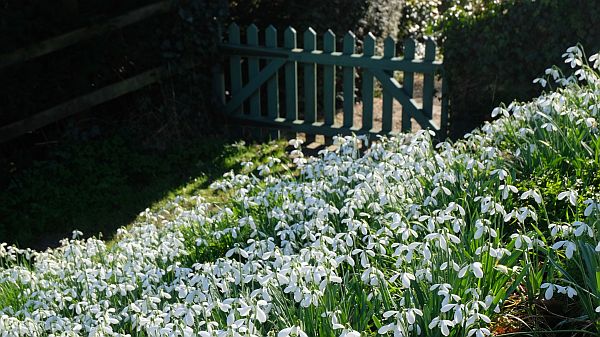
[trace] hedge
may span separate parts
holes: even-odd
[[[447,11],[441,27],[443,39],[444,62],[450,90],[451,109],[450,132],[453,138],[459,137],[485,121],[491,119],[491,110],[501,102],[510,102],[514,100],[526,100],[539,94],[542,88],[538,84],[531,83],[533,79],[542,75],[548,64],[561,64],[560,55],[569,47],[579,42],[590,52],[595,53],[600,47],[600,31],[597,26],[600,15],[600,1],[590,0],[550,0],[526,1],[508,0],[504,1],[484,0],[477,11]],[[569,65],[563,65],[565,71]]]
[[[328,1],[316,0],[254,0],[252,1],[234,1],[230,2],[231,19],[236,21],[242,25],[253,23],[263,28],[271,24],[278,28],[284,28],[290,25],[294,26],[300,33],[309,27],[313,28],[320,34],[331,28],[340,37],[349,30],[353,30],[359,37],[370,31],[377,36],[398,35],[399,25],[405,0],[332,0]]]

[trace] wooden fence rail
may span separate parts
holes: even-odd
[[[82,111],[153,84],[173,73],[164,67],[157,67],[134,76],[73,99],[19,121],[0,127],[0,143],[4,142],[29,132],[33,131],[69,116]],[[125,14],[111,19],[103,23],[81,28],[5,54],[0,54],[0,68],[24,62],[53,52],[92,38],[130,25],[159,14],[165,13],[172,9],[172,1],[165,0],[131,11]],[[191,63],[183,66],[186,70],[192,67]]]
[[[101,24],[97,24],[75,30],[34,44],[5,54],[0,54],[0,68],[27,61],[31,59],[51,53],[65,48],[91,38],[135,23],[155,15],[168,12],[171,8],[171,1],[166,0],[137,9],[118,17],[109,20]]]
[[[330,135],[355,133],[372,134],[394,134],[392,123],[394,116],[393,102],[398,101],[402,107],[401,131],[411,131],[411,119],[415,120],[421,128],[434,130],[440,138],[445,138],[448,106],[445,85],[442,81],[442,94],[440,126],[436,127],[432,122],[435,91],[434,83],[436,74],[443,77],[443,64],[435,59],[435,43],[429,39],[425,45],[425,56],[421,59],[415,59],[415,40],[406,40],[403,44],[403,56],[396,56],[396,41],[388,36],[383,42],[383,55],[376,55],[377,39],[369,33],[364,39],[361,53],[356,53],[357,39],[351,31],[343,37],[342,52],[336,51],[336,36],[329,30],[322,37],[322,51],[317,48],[317,34],[311,27],[302,34],[302,48],[297,45],[298,33],[290,26],[283,33],[283,45],[278,45],[278,31],[272,25],[265,29],[264,37],[261,41],[258,27],[251,25],[245,31],[245,43],[242,43],[241,28],[234,23],[228,29],[226,42],[220,44],[220,50],[229,55],[227,77],[225,72],[218,73],[215,84],[227,115],[232,121],[310,134]],[[374,130],[374,99],[376,82],[382,88],[381,127]],[[361,78],[362,126],[355,125],[355,105],[356,79],[359,74]],[[343,99],[342,125],[334,123],[335,119],[338,78],[341,78],[341,95]],[[423,74],[422,102],[418,103],[413,97],[416,72]],[[395,72],[403,72],[402,84],[395,77]],[[279,79],[280,75],[284,77],[281,87]],[[299,112],[299,101],[303,109]],[[299,77],[299,64],[302,71]],[[302,88],[302,97],[298,94]],[[248,80],[243,83],[244,76]]]

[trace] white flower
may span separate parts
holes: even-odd
[[[522,199],[533,198],[534,200],[537,204],[541,204],[542,202],[542,198],[540,194],[535,190],[528,190],[522,194],[520,198]]]
[[[308,336],[300,327],[296,326],[292,326],[281,330],[278,334],[277,337],[284,337],[293,336],[304,337],[308,337]]]
[[[558,241],[552,245],[552,249],[557,250],[561,248],[561,247],[565,247],[566,249],[565,256],[569,259],[573,258],[573,254],[576,250],[576,244],[573,242],[565,240],[561,241]]]
[[[578,205],[577,204],[577,200],[578,194],[577,192],[572,190],[567,190],[569,191],[564,191],[558,194],[558,200],[564,200],[562,199],[568,198],[568,201],[574,206]]]
[[[428,329],[432,329],[437,326],[440,330],[442,334],[442,335],[447,336],[451,333],[450,332],[449,328],[453,326],[454,326],[454,322],[450,320],[445,320],[438,318],[440,317],[435,317],[430,323],[428,327],[430,328]]]
[[[600,53],[595,53],[597,54],[594,54],[589,57],[589,61],[592,62],[593,62],[593,68],[600,69]]]
[[[509,115],[508,110],[505,109],[501,107],[497,107],[493,109],[491,114],[492,118],[494,118],[501,114],[502,115],[506,117],[510,116]]]
[[[544,283],[539,287],[542,289],[546,289],[544,296],[546,300],[550,300],[553,296],[554,291],[556,287],[556,286],[550,283]]]
[[[585,206],[586,204],[586,208],[584,211],[584,216],[588,217],[589,216],[591,215],[593,211],[599,209],[599,207],[598,203],[595,202],[597,201],[590,199],[588,199],[584,201]]]
[[[533,83],[540,83],[541,86],[544,87],[546,86],[547,81],[543,78],[537,78],[533,80]]]
[[[478,328],[476,329],[470,329],[467,335],[467,337],[471,337],[471,336],[475,335],[475,337],[483,337],[491,335],[491,331],[489,329],[485,328]]]
[[[462,268],[458,273],[459,278],[461,278],[465,276],[467,271],[471,270],[476,277],[479,278],[483,278],[484,274],[482,267],[482,264],[479,262],[475,262],[473,263],[468,265]]]
[[[498,189],[502,191],[502,197],[503,199],[507,199],[509,195],[509,192],[516,193],[518,192],[518,190],[515,186],[507,184],[505,185],[500,185]]]
[[[588,236],[592,238],[594,237],[594,233],[592,228],[590,226],[583,222],[579,221],[575,221],[573,224],[574,229],[575,227],[574,234],[577,237],[579,237],[585,233],[587,233]]]

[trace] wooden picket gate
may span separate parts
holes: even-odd
[[[448,105],[442,62],[435,60],[435,42],[427,40],[423,59],[415,59],[415,40],[404,40],[402,57],[396,56],[396,41],[389,37],[383,41],[383,56],[376,55],[377,40],[370,32],[363,41],[361,54],[356,53],[357,39],[351,31],[343,37],[343,47],[341,52],[336,51],[336,37],[332,31],[327,31],[323,36],[321,50],[317,48],[317,34],[311,27],[302,35],[303,47],[298,47],[296,32],[291,26],[284,31],[282,46],[278,41],[278,31],[272,26],[267,27],[261,40],[257,26],[251,24],[246,30],[246,40],[242,43],[239,25],[233,24],[228,28],[227,39],[218,47],[228,58],[227,64],[216,68],[214,86],[229,122],[235,127],[248,125],[310,135],[332,136],[342,134],[392,135],[399,131],[411,131],[412,119],[422,128],[435,131],[437,138],[444,139],[447,133]],[[436,74],[441,80],[441,111],[437,128],[432,122],[435,91],[434,82]],[[382,93],[381,120],[380,128],[374,128],[374,99],[375,79],[379,84]],[[359,93],[362,104],[362,124],[359,128],[354,123],[356,84],[357,74],[361,80]],[[392,125],[394,99],[402,105],[400,130],[393,130]],[[338,92],[336,86],[338,78],[341,82],[343,123],[335,123]],[[423,74],[422,102],[418,103],[413,97],[416,73]],[[403,72],[402,80],[396,80],[395,72]],[[337,76],[337,70],[341,68],[341,76]],[[299,97],[299,88],[304,95]],[[301,73],[297,71],[301,63]]]

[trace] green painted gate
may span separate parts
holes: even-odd
[[[412,118],[421,128],[435,131],[438,139],[447,137],[448,105],[442,63],[435,59],[435,43],[431,40],[426,41],[423,59],[415,59],[415,41],[410,39],[403,42],[402,57],[396,56],[396,42],[389,37],[383,41],[383,54],[377,55],[377,40],[370,32],[362,42],[361,54],[356,53],[358,41],[353,33],[349,32],[344,36],[341,51],[336,51],[336,37],[330,30],[322,36],[321,49],[318,48],[316,32],[310,28],[302,35],[302,47],[298,47],[296,31],[290,26],[283,33],[282,44],[278,37],[278,31],[271,25],[261,35],[254,24],[245,29],[245,41],[242,42],[239,25],[233,24],[228,28],[227,38],[219,47],[220,51],[227,56],[228,63],[216,71],[215,87],[229,121],[237,125],[248,125],[309,134],[331,136],[342,134],[383,134],[392,135],[399,131],[411,131]],[[436,92],[434,85],[436,74],[441,81],[441,104],[437,125],[432,122]],[[416,74],[422,74],[422,102],[417,102],[413,97]],[[362,104],[362,126],[354,126],[355,102],[357,95]],[[380,119],[380,127],[374,128],[374,101],[381,93]],[[398,101],[402,107],[400,116],[394,116],[393,100]],[[393,120],[401,117],[401,130],[393,130]],[[335,123],[336,112],[343,114],[342,123]],[[401,71],[402,77],[396,77]],[[357,89],[357,78],[360,82]]]

